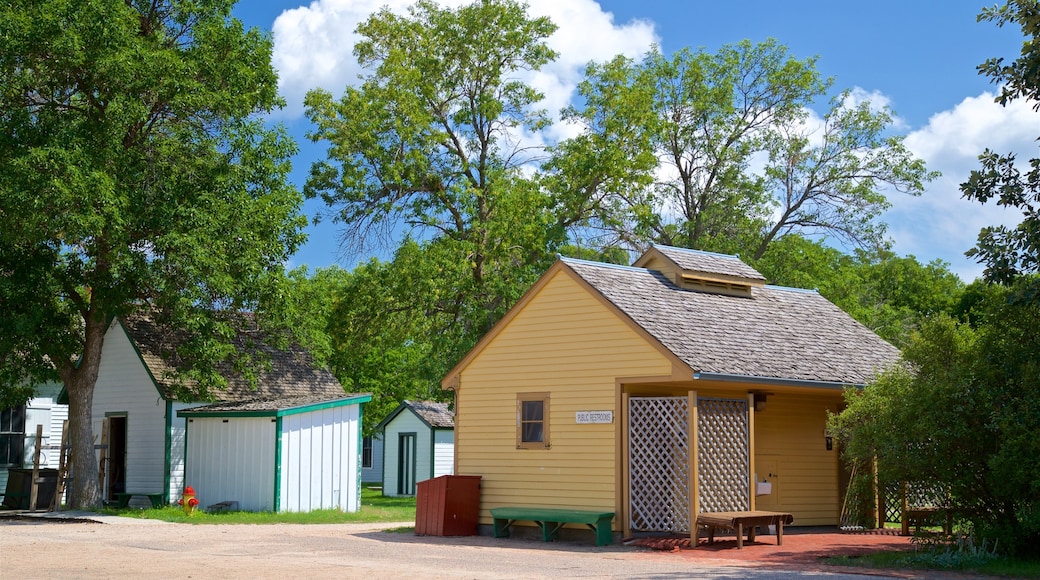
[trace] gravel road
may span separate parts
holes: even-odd
[[[0,578],[249,578],[356,578],[361,579],[404,578],[481,578],[696,578],[729,579],[846,578],[862,580],[869,576],[755,567],[739,562],[697,562],[669,553],[619,546],[598,547],[570,542],[547,544],[536,541],[482,537],[452,538],[426,537],[383,531],[403,524],[276,525],[188,525],[125,518],[84,515],[74,521],[0,517]]]

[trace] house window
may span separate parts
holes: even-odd
[[[544,449],[550,447],[549,428],[549,393],[519,393],[517,397],[517,448],[532,449]]]
[[[0,411],[0,466],[9,467],[21,467],[23,463],[25,435],[25,406],[19,406]]]
[[[373,450],[373,439],[370,435],[363,438],[362,445],[362,468],[372,468]]]

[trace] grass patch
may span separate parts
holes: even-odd
[[[106,508],[99,511],[104,514],[147,519],[153,519],[179,523],[202,524],[277,524],[281,523],[306,524],[365,523],[415,521],[416,502],[414,497],[385,497],[377,486],[362,486],[361,511],[349,513],[338,510],[319,510],[308,512],[226,512],[208,513],[198,509],[193,516],[186,515],[180,506],[169,506],[161,508],[140,509],[132,508],[122,509]],[[403,532],[406,528],[398,528]]]
[[[954,558],[949,557],[949,553],[938,553],[931,551],[908,552],[904,551],[887,551],[860,556],[844,556],[822,559],[826,564],[874,569],[902,569],[970,572],[990,576],[1017,578],[1040,578],[1040,561],[1013,558],[997,557],[988,559]]]

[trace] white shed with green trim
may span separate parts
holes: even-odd
[[[411,401],[405,400],[375,428],[383,437],[383,476],[382,480],[383,494],[389,496],[412,496],[416,494],[416,483],[443,475],[454,475],[454,415],[447,403],[428,401]]]
[[[335,400],[307,397],[237,403],[222,403],[178,411],[177,416],[187,418],[185,482],[193,487],[202,507],[224,502],[236,502],[237,508],[245,511],[302,512],[320,509],[338,509],[352,513],[360,508],[360,471],[362,404],[372,400],[369,394],[348,395]]]

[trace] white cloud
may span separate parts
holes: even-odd
[[[1036,140],[1040,132],[1040,114],[1033,111],[1028,103],[1016,101],[1005,107],[995,104],[991,92],[975,97],[968,97],[952,109],[932,115],[927,125],[907,135],[905,143],[913,153],[924,160],[930,169],[942,171],[942,177],[930,183],[921,197],[915,198],[893,192],[888,196],[894,207],[885,217],[896,245],[895,250],[901,254],[913,254],[923,261],[940,258],[950,263],[952,270],[968,282],[981,275],[983,267],[963,255],[974,246],[980,229],[989,225],[1017,225],[1022,217],[1018,211],[999,207],[991,201],[985,205],[962,198],[959,185],[968,179],[971,170],[979,167],[978,157],[987,147],[999,153],[1014,152],[1023,164],[1030,158],[1040,156]]]
[[[858,106],[865,102],[869,103],[869,107],[871,111],[876,113],[887,107],[891,109],[892,105],[891,99],[886,95],[877,90],[869,91],[863,88],[856,86],[851,89],[846,96],[842,104],[846,108],[853,108]],[[904,131],[910,127],[905,120],[893,114],[890,128],[899,131]]]
[[[347,84],[355,84],[362,71],[352,53],[357,36],[354,32],[358,24],[383,6],[395,13],[405,14],[414,0],[316,0],[307,6],[285,11],[275,21],[273,27],[274,47],[273,62],[280,74],[280,91],[287,101],[287,107],[278,114],[286,118],[296,118],[303,114],[303,97],[311,88],[322,87],[339,96]],[[560,54],[559,59],[523,79],[546,95],[540,106],[553,115],[569,103],[586,63],[593,60],[604,61],[618,54],[634,57],[643,55],[657,39],[652,22],[638,20],[620,25],[614,22],[612,13],[606,12],[594,0],[529,0],[529,15],[548,16],[560,27],[547,43]],[[559,125],[548,136],[554,139],[570,135],[573,130]],[[442,6],[453,7],[465,4],[467,0],[439,0]]]

